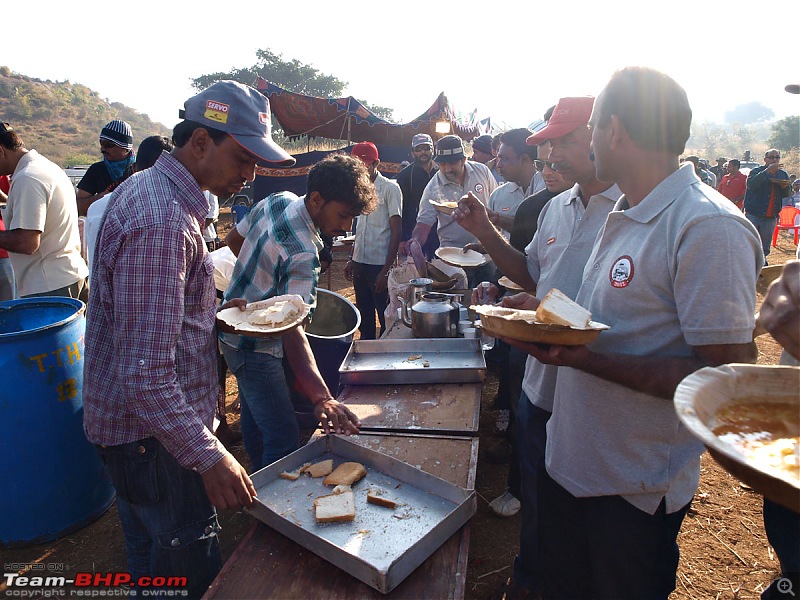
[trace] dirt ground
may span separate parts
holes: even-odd
[[[691,509],[683,524],[678,540],[681,551],[677,588],[670,598],[677,600],[704,598],[756,598],[778,573],[778,563],[764,533],[761,511],[761,497],[742,486],[704,453],[702,460],[701,481]],[[511,574],[511,565],[518,547],[519,517],[497,518],[487,506],[490,501],[504,492],[508,466],[489,463],[486,456],[487,449],[505,442],[492,431],[497,412],[492,409],[491,402],[497,392],[497,378],[490,370],[484,387],[480,424],[480,447],[477,477],[478,511],[471,521],[471,538],[467,576],[466,600],[497,598],[501,586]],[[123,538],[114,506],[93,523],[72,534],[51,542],[24,548],[0,549],[3,563],[54,563],[62,565],[63,574],[85,571],[102,572],[126,570]],[[224,511],[220,514],[223,560],[227,559],[253,523],[252,518],[242,512]],[[769,335],[758,337],[759,364],[777,364],[780,348]],[[795,247],[788,235],[784,233],[770,256],[770,264],[781,264],[794,257]],[[342,275],[342,263],[336,262],[333,267],[331,290],[353,299],[352,289]],[[238,431],[238,414],[233,408],[237,396],[235,380],[229,376],[227,388],[228,419],[234,429]],[[240,442],[229,448],[239,460],[247,464],[243,446]],[[222,232],[230,228],[226,210],[222,216]],[[0,594],[6,595],[6,585],[0,581]],[[759,303],[766,286],[760,284]]]

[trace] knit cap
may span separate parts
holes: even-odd
[[[122,148],[129,150],[133,150],[133,141],[132,130],[129,124],[121,120],[113,120],[105,125],[101,131],[100,140],[107,140]]]

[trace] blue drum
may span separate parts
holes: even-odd
[[[84,356],[85,304],[79,300],[60,297],[41,297],[0,302],[0,449],[3,465],[0,486],[0,546],[7,547],[31,544],[51,540],[85,525],[101,515],[114,501],[114,491],[95,450],[84,435],[82,397]]]

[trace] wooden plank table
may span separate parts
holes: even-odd
[[[459,600],[464,597],[469,540],[469,524],[463,527],[448,540],[388,595],[382,594],[262,523],[255,523],[229,559],[204,596],[205,599],[277,598],[292,599],[324,598],[334,600],[393,598],[435,598]],[[363,446],[386,454],[467,489],[474,489],[478,450],[477,438],[412,435],[387,435],[373,434],[353,436],[350,440]]]

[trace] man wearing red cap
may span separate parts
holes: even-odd
[[[345,277],[353,282],[357,308],[361,314],[360,334],[362,339],[376,339],[375,315],[377,311],[381,335],[385,329],[385,310],[388,304],[388,273],[396,259],[402,232],[402,193],[399,185],[378,172],[379,156],[377,148],[372,142],[360,142],[353,147],[352,154],[362,160],[366,166],[376,190],[379,201],[377,208],[369,214],[357,216],[353,253],[344,270]]]
[[[531,308],[554,287],[574,298],[579,290],[583,271],[596,236],[621,192],[617,186],[598,180],[590,155],[591,133],[587,126],[595,99],[588,97],[562,97],[555,108],[547,126],[527,139],[528,145],[539,145],[548,142],[551,147],[548,164],[575,185],[550,200],[542,210],[537,231],[523,253],[513,248],[489,222],[485,209],[472,197],[462,200],[456,213],[458,224],[476,234],[501,271],[526,289],[536,289],[536,297],[520,294],[503,300],[502,305],[514,308]],[[540,592],[543,587],[538,510],[538,483],[543,471],[547,433],[546,426],[552,411],[557,368],[540,362],[531,357],[527,360],[518,410],[517,437],[521,482],[521,514],[520,551],[514,562],[514,569],[508,592],[509,598],[529,592]]]

